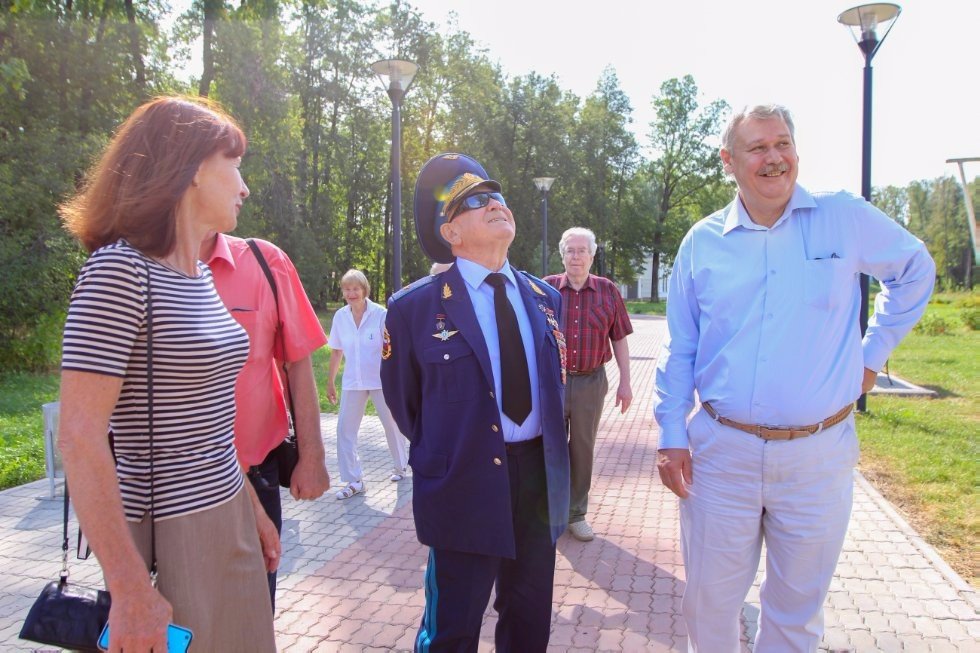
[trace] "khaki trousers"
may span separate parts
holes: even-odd
[[[586,375],[568,375],[566,388],[565,407],[566,427],[569,433],[570,477],[570,498],[569,521],[571,523],[584,520],[588,510],[588,497],[591,486],[595,443],[598,426],[608,388],[608,382],[604,367],[599,367],[594,373]]]

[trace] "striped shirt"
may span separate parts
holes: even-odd
[[[198,512],[231,500],[244,485],[233,442],[235,380],[249,353],[248,335],[228,313],[215,291],[209,268],[199,263],[201,274],[193,278],[179,274],[144,256],[123,240],[95,251],[82,269],[70,302],[63,343],[62,369],[123,377],[121,392],[109,422],[114,438],[117,474],[127,520],[140,521],[150,508],[150,454],[146,362],[147,327],[146,316],[147,274],[152,275],[154,416],[154,501],[157,520]]]

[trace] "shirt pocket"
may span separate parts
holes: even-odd
[[[839,258],[828,258],[805,261],[803,291],[804,301],[807,305],[820,310],[830,310],[838,308],[846,304],[848,298],[852,296],[855,286],[855,274],[847,259]]]
[[[427,380],[425,384],[425,391],[433,391],[440,400],[448,402],[456,402],[470,400],[477,396],[479,387],[485,385],[483,373],[478,360],[473,351],[463,340],[459,339],[453,342],[438,343],[422,351],[422,360],[426,367]]]

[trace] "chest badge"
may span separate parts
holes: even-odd
[[[536,284],[532,281],[528,280],[528,283],[533,291],[538,294],[542,296],[546,296],[546,293]]]
[[[442,299],[450,299],[453,295],[452,291],[448,283],[445,283],[442,289]]]

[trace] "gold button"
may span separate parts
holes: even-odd
[[[448,360],[450,359],[450,355],[447,353],[448,354],[444,354],[444,360]]]
[[[495,457],[494,459],[493,457],[493,461],[495,465],[500,466],[502,465],[502,462],[500,458]]]
[[[498,432],[499,430],[498,426],[494,424],[494,425],[491,426],[492,431],[494,432]]]

